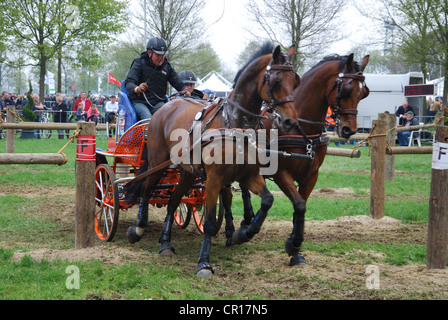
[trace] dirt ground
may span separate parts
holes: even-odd
[[[302,289],[296,298],[313,298],[313,290],[322,295],[322,289],[298,280],[299,279],[318,279],[322,286],[330,285],[333,298],[348,299],[378,298],[383,299],[383,295],[374,296],[375,290],[367,290],[366,286],[370,275],[369,266],[374,266],[379,272],[379,289],[387,294],[387,299],[448,299],[448,270],[427,270],[425,265],[412,263],[402,266],[392,265],[384,262],[384,254],[369,250],[355,250],[343,253],[320,253],[305,250],[303,253],[307,261],[307,266],[295,267],[293,273],[283,250],[250,250],[250,256],[242,262],[250,274],[240,274],[241,277],[259,281],[258,286],[266,286],[266,290],[272,292],[272,286],[282,286],[282,291],[290,285],[292,292],[297,284]],[[389,217],[378,220],[374,220],[367,216],[353,216],[325,221],[306,221],[305,241],[316,243],[334,242],[339,240],[378,243],[405,243],[426,245],[427,225],[408,225]],[[119,265],[131,262],[147,262],[152,256],[144,246],[129,246],[122,240],[113,245],[96,244],[95,248],[59,250],[44,248],[25,252],[37,260],[44,258],[50,260],[58,258],[73,260],[100,259],[105,264]],[[276,241],[283,244],[292,227],[291,221],[281,221],[267,220],[260,233],[252,241],[257,244]],[[166,210],[151,207],[150,217],[153,221],[150,227],[158,232],[147,241],[156,244]],[[73,209],[66,203],[57,203],[50,209],[48,215],[58,215],[58,219],[74,219]],[[59,194],[74,196],[73,190],[66,188],[48,188],[44,190],[28,190],[24,193],[29,197]],[[352,197],[350,189],[339,190],[316,190],[311,196]],[[180,232],[189,239],[198,240],[201,236],[195,228],[193,220],[186,230],[175,231],[173,238]],[[217,263],[215,278],[222,281],[229,280],[225,268]],[[221,244],[225,241],[222,227],[217,242]],[[19,260],[25,253],[16,251],[12,259]],[[334,288],[337,283],[346,284],[340,293]],[[256,275],[280,273],[274,277],[261,277]],[[116,234],[124,234],[127,226],[120,227]],[[189,263],[194,267],[196,255]],[[9,188],[5,193],[14,193],[14,189]],[[296,282],[291,283],[291,276]],[[375,261],[368,264],[364,261]]]

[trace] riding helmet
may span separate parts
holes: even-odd
[[[186,70],[181,72],[180,71],[179,76],[180,78],[184,84],[187,83],[191,83],[195,84],[197,83],[197,79],[195,75],[192,71]]]
[[[150,50],[158,54],[163,55],[167,55],[168,53],[168,48],[167,44],[165,40],[159,37],[154,37],[150,39],[149,40],[147,44],[147,50]]]

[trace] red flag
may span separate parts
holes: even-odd
[[[70,84],[69,90],[71,90],[76,91],[78,89],[72,85],[74,84]]]
[[[121,84],[109,71],[109,83],[113,83],[118,85],[121,86]]]

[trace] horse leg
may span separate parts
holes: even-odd
[[[304,239],[305,216],[306,206],[306,201],[302,198],[297,189],[293,179],[290,174],[286,171],[279,170],[274,177],[274,181],[291,201],[292,202],[294,211],[293,216],[293,230],[289,237],[286,241],[285,246],[286,253],[291,257],[289,266],[302,265],[306,264],[305,259],[300,252],[302,243]]]
[[[244,219],[241,223],[246,225],[246,226],[250,225],[251,222],[255,215],[254,216],[253,208],[251,202],[251,197],[250,192],[247,188],[241,187],[243,203],[244,213]]]
[[[247,186],[242,185],[242,187],[248,187],[246,188],[261,197],[261,206],[252,222],[248,225],[242,223],[241,226],[233,235],[233,244],[241,244],[247,242],[251,240],[255,234],[259,233],[259,232],[264,221],[267,216],[268,211],[271,207],[273,203],[274,199],[272,195],[267,188],[264,180],[262,176],[258,175],[253,181],[247,181],[249,182]]]
[[[233,196],[232,194],[231,187],[224,187],[221,191],[221,196],[222,203],[220,203],[224,208],[226,225],[225,226],[226,243],[226,247],[229,247],[233,245],[232,240],[232,236],[235,230],[235,229],[233,221],[233,215],[231,209],[231,205]]]
[[[171,243],[171,233],[172,227],[174,220],[174,214],[180,203],[183,197],[191,187],[195,180],[194,176],[183,171],[181,175],[180,180],[174,192],[171,196],[167,208],[167,214],[164,223],[161,235],[159,239],[160,246],[159,253],[162,256],[172,256],[175,254],[175,250]]]
[[[139,204],[139,209],[136,226],[132,226],[128,228],[126,235],[130,244],[133,244],[141,240],[144,232],[144,228],[147,226],[148,220],[148,215],[149,201],[150,191],[153,185],[158,182],[161,176],[162,176],[163,172],[161,173],[152,175],[147,178],[145,182],[143,187],[144,189],[141,196]]]
[[[216,226],[216,214],[217,202],[219,195],[223,185],[220,180],[220,176],[219,178],[218,175],[213,175],[207,172],[207,180],[206,197],[207,201],[205,207],[206,213],[204,225],[204,238],[201,247],[200,255],[198,261],[198,265],[196,271],[196,275],[199,277],[203,277],[208,278],[212,276],[214,272],[210,262],[211,238],[217,233]]]

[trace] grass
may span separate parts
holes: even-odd
[[[288,275],[281,275],[277,269],[267,270],[263,265],[249,271],[246,257],[263,253],[265,257],[274,259],[276,253],[284,251],[283,244],[273,239],[238,247],[231,251],[221,250],[217,243],[213,248],[214,260],[226,273],[207,282],[197,280],[190,270],[195,268],[195,258],[201,241],[200,237],[191,237],[186,241],[178,241],[176,249],[183,253],[170,263],[157,259],[157,247],[150,249],[147,263],[128,262],[122,265],[108,265],[99,260],[70,262],[66,260],[36,261],[26,255],[18,262],[10,260],[15,251],[27,251],[38,248],[68,249],[73,247],[73,226],[69,224],[67,219],[60,218],[61,211],[70,210],[72,203],[64,203],[64,195],[29,196],[18,192],[3,195],[0,190],[0,244],[4,244],[0,250],[0,299],[50,299],[54,300],[99,299],[189,299],[265,299],[270,297],[284,299],[295,299],[297,291],[285,285],[273,289],[261,288],[240,292],[231,289],[233,285],[238,288],[245,281],[256,281],[257,277],[267,277],[274,283],[287,283],[282,277],[300,279],[300,285],[313,288],[316,299],[333,299],[338,297],[337,290],[353,292],[352,284],[301,274],[295,269]],[[323,164],[316,187],[334,189],[349,188],[354,193],[349,197],[333,197],[313,196],[308,200],[306,219],[323,221],[337,219],[342,216],[369,215],[370,159],[367,155],[367,149],[362,149],[363,156],[359,159],[351,159],[328,156]],[[396,174],[394,182],[386,182],[386,214],[410,226],[426,224],[428,220],[431,164],[431,155],[398,155],[396,159]],[[426,246],[420,243],[403,241],[389,242],[333,239],[324,241],[305,241],[303,250],[329,256],[359,261],[365,265],[378,262],[399,266],[411,263],[424,264],[426,257]],[[76,145],[71,143],[64,151],[70,160],[66,166],[0,166],[0,182],[3,187],[20,191],[22,187],[46,188],[75,186],[74,160]],[[56,152],[67,142],[53,137],[47,140],[16,140],[16,153],[29,152]],[[276,196],[268,219],[292,221],[292,205],[286,197]],[[74,264],[80,269],[81,285],[79,290],[66,289],[67,267]],[[241,195],[234,194],[233,212],[237,221],[243,215]],[[388,297],[388,292],[373,294],[362,291],[358,297],[369,298]],[[361,251],[383,253],[378,257],[364,256]],[[268,188],[273,191],[280,191],[275,184],[268,180]],[[106,139],[99,139],[96,146],[105,149]],[[253,196],[253,206],[258,209],[261,200]],[[5,149],[5,141],[0,139],[0,151]],[[117,240],[111,247],[127,245]]]

